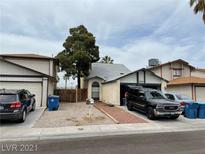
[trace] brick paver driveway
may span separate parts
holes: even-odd
[[[112,107],[104,103],[98,102],[96,103],[95,104],[96,108],[97,108],[102,111],[108,114],[120,123],[122,124],[131,123],[147,123],[149,122],[145,120],[124,110],[124,109],[117,107],[114,106]]]

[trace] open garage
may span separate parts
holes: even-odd
[[[139,70],[138,70],[124,75],[120,77],[106,82],[102,84],[102,93],[103,101],[109,103],[119,105],[123,105],[123,99],[125,96],[126,91],[126,87],[129,85],[135,85],[142,86],[146,88],[151,88],[161,90],[165,89],[164,88],[164,86],[168,81],[165,80],[156,75],[152,72],[144,68]],[[115,91],[115,95],[113,94],[112,93],[113,89]]]

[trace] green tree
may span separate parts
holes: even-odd
[[[88,32],[88,30],[82,25],[80,25],[80,26],[72,28],[69,30],[70,36],[69,35],[63,44],[64,50],[59,53],[58,53],[57,57],[59,60],[61,71],[65,71],[66,72],[65,76],[69,77],[71,76],[74,78],[78,77],[77,78],[78,84],[78,88],[80,88],[80,77],[88,76],[89,75],[89,71],[91,67],[91,63],[96,62],[100,59],[99,56],[99,47],[95,45],[96,41],[95,42],[95,38],[92,33]]]
[[[205,0],[190,0],[190,6],[193,7],[194,13],[197,14],[198,12],[202,12],[203,16],[202,14],[202,17],[205,24]]]
[[[106,56],[102,57],[102,58],[100,62],[102,63],[113,64],[114,60],[109,56]]]

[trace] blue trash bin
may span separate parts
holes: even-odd
[[[185,106],[185,111],[184,116],[191,119],[194,119],[198,117],[198,110],[199,104],[197,103],[186,103]]]
[[[48,96],[48,109],[49,111],[58,110],[59,106],[59,96],[51,95],[52,96]]]
[[[198,114],[198,118],[203,119],[205,119],[205,102],[201,102],[199,103]]]

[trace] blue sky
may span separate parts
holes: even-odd
[[[163,62],[181,58],[188,61],[193,65],[199,67],[205,67],[205,26],[202,21],[201,14],[195,15],[189,5],[189,0],[155,0],[153,1],[147,0],[62,0],[2,0],[0,6],[0,53],[36,53],[51,56],[56,54],[63,49],[62,44],[67,36],[69,28],[83,24],[96,36],[97,44],[100,48],[100,56],[108,55],[112,57],[116,63],[122,63],[132,70],[135,70],[141,67],[145,67],[149,58],[158,58]]]

